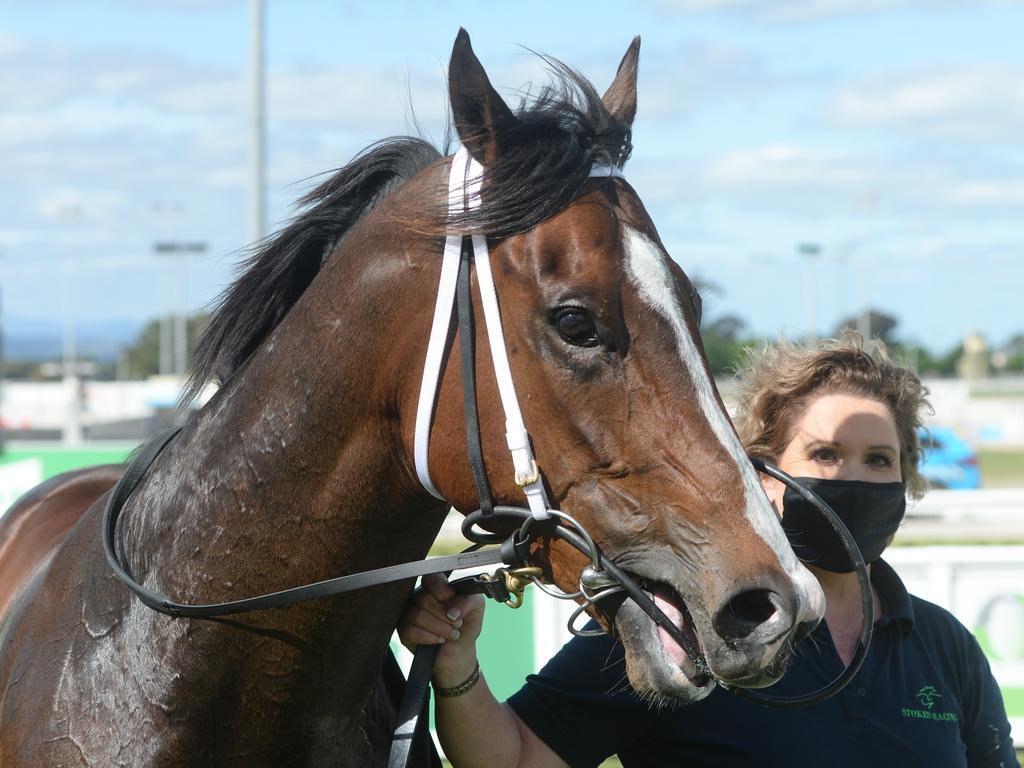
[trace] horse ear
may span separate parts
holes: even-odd
[[[612,116],[631,127],[636,114],[637,102],[636,86],[640,36],[635,36],[620,63],[615,79],[602,98],[604,105]]]
[[[448,83],[454,124],[462,143],[473,158],[485,166],[498,155],[502,139],[516,123],[515,116],[490,83],[483,67],[473,52],[468,33],[461,27],[454,44],[449,70]]]

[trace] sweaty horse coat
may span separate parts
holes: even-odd
[[[140,582],[183,603],[220,602],[424,557],[450,503],[466,512],[476,507],[462,427],[457,348],[443,373],[431,437],[430,474],[446,503],[425,492],[413,469],[413,423],[443,234],[448,228],[488,234],[510,361],[552,502],[584,523],[604,552],[672,604],[717,677],[756,686],[780,672],[775,664],[800,625],[821,615],[820,592],[793,556],[714,389],[700,345],[696,296],[681,269],[670,260],[636,192],[622,179],[588,179],[592,165],[622,164],[629,155],[638,44],[632,45],[603,100],[585,80],[563,69],[564,84],[514,114],[493,90],[463,31],[453,49],[449,83],[454,121],[464,145],[485,170],[481,210],[449,221],[444,206],[448,161],[420,139],[396,139],[374,146],[306,197],[306,210],[259,250],[219,305],[197,352],[192,392],[215,378],[222,386],[158,458],[122,512],[126,559]],[[182,620],[152,612],[132,597],[106,566],[99,537],[101,499],[87,509],[6,623],[0,654],[0,766],[85,765],[161,768],[186,764],[228,766],[368,766],[382,762],[393,712],[378,683],[383,655],[411,585],[403,582],[289,608],[217,620]],[[616,619],[633,687],[659,698],[686,700],[707,694],[709,684],[679,649],[665,646],[650,620],[626,600]],[[487,339],[477,348],[483,458],[497,502],[518,502],[493,375],[486,374]],[[546,551],[553,580],[573,591],[585,560],[556,541]]]

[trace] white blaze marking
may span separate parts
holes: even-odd
[[[743,485],[745,501],[745,514],[755,531],[777,554],[783,567],[793,576],[798,571],[803,571],[790,548],[775,514],[766,499],[765,493],[731,424],[715,397],[712,384],[678,302],[674,282],[666,262],[668,257],[655,243],[634,229],[625,226],[624,244],[627,274],[636,286],[642,300],[650,307],[663,316],[675,333],[680,357],[693,382],[701,409],[713,432],[738,467]]]

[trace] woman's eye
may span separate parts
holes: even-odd
[[[596,346],[599,342],[596,326],[593,319],[587,311],[580,308],[568,308],[560,311],[555,317],[554,324],[559,335],[564,341],[575,346],[588,347]]]
[[[811,458],[816,461],[823,463],[834,463],[838,461],[838,454],[834,449],[828,448],[819,448],[812,452]]]
[[[873,454],[868,457],[868,464],[880,468],[889,468],[893,466],[893,460],[890,456],[883,454]]]

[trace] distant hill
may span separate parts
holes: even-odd
[[[63,332],[60,323],[47,320],[4,317],[4,354],[7,359],[42,361],[55,359],[61,357],[63,345]],[[135,340],[143,323],[129,320],[106,320],[79,324],[76,329],[76,343],[78,355],[104,361],[116,360],[123,347]]]

